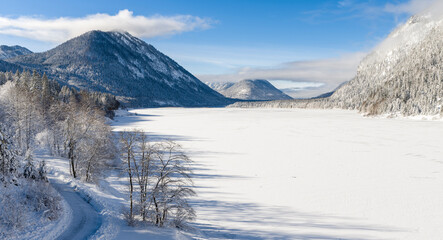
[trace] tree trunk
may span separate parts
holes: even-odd
[[[69,147],[68,157],[70,160],[70,162],[71,172],[74,178],[78,177],[76,175],[75,163],[74,154],[74,144],[72,140],[68,143]]]
[[[145,221],[145,206],[144,201],[145,203],[144,198],[144,187],[142,186],[140,186],[140,214],[142,217],[143,221]]]
[[[163,213],[162,217],[161,226],[162,227],[164,222],[166,221],[167,212],[166,207],[164,210],[163,208]]]
[[[127,158],[128,168],[129,181],[130,187],[130,219],[132,222],[133,216],[133,182],[132,178],[131,161],[131,151],[129,147],[128,149],[128,160]]]
[[[156,226],[160,226],[159,223],[160,225],[160,220],[159,211],[158,204],[156,200],[155,196],[153,196],[154,206],[155,204],[156,216],[156,223],[155,221]]]
[[[87,183],[90,179],[88,178],[90,178],[89,175],[90,175],[91,161],[92,163],[91,159],[93,158],[90,158],[89,162],[88,160],[88,163],[85,175],[86,175],[86,179],[85,179]]]
[[[2,170],[4,176],[6,173],[6,153],[5,153],[2,151],[1,150],[2,160],[1,158],[2,162]],[[1,142],[0,143],[0,151],[2,147],[2,144],[5,144]],[[5,148],[6,150],[6,147]]]

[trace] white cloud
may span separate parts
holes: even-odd
[[[437,0],[410,0],[409,2],[396,4],[390,3],[386,4],[385,9],[383,9],[387,12],[397,14],[416,14],[421,12],[429,8],[429,7],[437,2]]]
[[[0,34],[16,36],[47,42],[59,43],[88,31],[93,30],[111,31],[116,30],[126,31],[138,37],[149,38],[159,36],[171,35],[201,29],[206,29],[211,27],[212,21],[210,20],[188,15],[181,15],[168,17],[159,15],[149,17],[141,16],[134,16],[132,11],[126,10],[120,10],[117,15],[102,14],[100,13],[78,18],[74,18],[62,17],[54,19],[47,19],[36,17],[30,17],[24,16],[16,18],[0,17]]]
[[[354,4],[353,0],[341,0],[343,1],[339,1],[338,4],[339,7],[347,7],[352,5],[353,4]]]
[[[199,79],[205,82],[234,82],[246,79],[286,80],[290,81],[299,82],[321,83],[322,85],[318,84],[319,87],[312,87],[308,88],[303,91],[298,91],[295,93],[291,93],[292,96],[297,97],[312,97],[333,90],[343,82],[351,80],[356,74],[358,65],[365,55],[367,53],[354,53],[344,55],[337,58],[311,61],[299,61],[286,63],[272,68],[243,68],[232,74],[208,75],[198,75]]]

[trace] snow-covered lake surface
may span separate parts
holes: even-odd
[[[131,110],[138,115],[117,117],[114,126],[116,131],[136,128],[145,129],[153,140],[168,139],[179,141],[194,161],[194,181],[198,195],[193,203],[199,217],[193,225],[200,230],[203,237],[221,239],[440,239],[443,234],[443,122],[400,119],[366,118],[354,112],[337,110],[241,109],[191,109],[170,108]]]

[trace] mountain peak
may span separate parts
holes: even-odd
[[[269,81],[260,79],[247,79],[234,83],[209,83],[208,85],[212,88],[220,93],[226,97],[235,99],[250,100],[287,100],[292,98],[273,86]]]
[[[124,38],[134,40],[138,42],[143,42],[143,41],[132,35],[129,32],[116,30],[112,31],[111,31],[92,30],[87,32],[72,39],[70,40],[73,40],[77,38],[84,39],[104,38],[109,38],[107,37],[116,38]]]
[[[53,49],[45,52],[16,57],[7,61],[29,68],[36,68],[60,80],[62,84],[67,84],[82,89],[86,89],[114,94],[122,101],[131,107],[162,106],[205,106],[222,105],[226,103],[226,99],[221,95],[211,89],[173,60],[150,45],[126,32],[112,31],[108,32],[93,30],[69,40]]]

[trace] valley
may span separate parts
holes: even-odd
[[[378,239],[426,240],[441,239],[443,232],[443,4],[441,0],[341,1],[185,1],[103,1],[51,3],[21,0],[8,2],[0,7],[0,239],[16,240],[29,239],[97,239],[210,240],[313,239],[373,240]]]
[[[136,128],[146,130],[150,140],[155,141],[168,139],[178,141],[188,152],[193,161],[195,189],[199,196],[192,202],[198,214],[194,225],[207,239],[435,239],[443,233],[438,223],[443,216],[440,200],[443,196],[443,178],[441,174],[443,167],[440,161],[443,129],[443,122],[406,119],[365,118],[353,111],[335,110],[271,109],[198,109],[166,108],[131,110],[132,116],[118,117],[113,125],[114,131]]]

